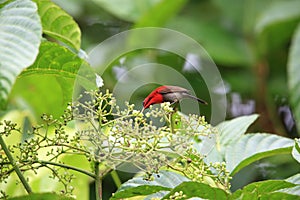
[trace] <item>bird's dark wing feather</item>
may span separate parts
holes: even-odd
[[[161,94],[165,94],[175,92],[183,92],[187,93],[190,91],[186,89],[178,86],[166,86],[166,87],[160,90],[159,93]]]

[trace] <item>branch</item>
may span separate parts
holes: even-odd
[[[7,157],[10,162],[10,163],[13,167],[13,168],[20,180],[28,194],[29,194],[33,193],[31,188],[23,175],[20,169],[16,163],[13,157],[5,143],[5,142],[0,134],[0,144]]]

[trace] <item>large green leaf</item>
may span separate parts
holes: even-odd
[[[73,19],[72,17],[59,7],[55,4],[49,0],[33,0],[37,3],[38,7],[38,12],[41,18],[43,28],[43,32],[47,35],[55,39],[64,43],[77,50],[81,49],[80,48],[81,42],[81,32],[77,24]]]
[[[181,175],[174,172],[161,170],[159,174],[153,175],[154,176],[154,180],[150,181],[144,180],[144,178],[140,176],[132,179],[123,184],[115,194],[113,197],[113,199],[129,197],[128,195],[130,195],[130,197],[140,195],[147,196],[145,195],[150,195],[149,198],[162,198],[166,193],[166,191],[168,191],[185,181],[189,181],[190,180]]]
[[[223,152],[225,147],[226,148],[232,144],[234,144],[240,137],[246,133],[246,131],[253,122],[258,118],[258,114],[254,114],[252,115],[239,117],[228,121],[225,121],[217,125],[217,129],[219,130],[220,136],[219,141],[220,147],[220,151]]]
[[[297,0],[292,0],[290,1],[278,1],[270,2],[269,6],[262,11],[261,15],[257,17],[257,22],[255,28],[255,33],[257,37],[257,45],[262,53],[267,53],[273,52],[284,47],[289,42],[292,35],[299,22],[300,18],[300,13],[298,8],[300,7],[300,2]]]
[[[295,159],[300,163],[300,139],[295,139],[295,144],[292,151],[292,155],[294,158]]]
[[[110,1],[104,0],[92,0],[106,10],[113,14],[114,15],[124,20],[134,22],[140,19],[140,17],[155,5],[159,2],[161,1],[159,0],[108,0]]]
[[[297,185],[294,187],[284,188],[279,190],[279,192],[292,195],[298,195],[298,199],[300,195],[300,174],[295,174],[297,175],[294,175],[284,180],[287,182],[289,182]]]
[[[115,193],[111,199],[120,199],[132,197],[139,196],[144,196],[148,195],[162,191],[166,191],[170,190],[170,188],[154,185],[141,185],[143,186],[138,186],[134,188],[130,188],[125,190],[127,191],[123,191]]]
[[[171,196],[182,193],[183,197],[177,199],[187,199],[195,197],[199,197],[203,199],[213,200],[217,199],[220,200],[224,199],[224,200],[228,199],[228,194],[223,190],[218,188],[214,188],[208,185],[202,183],[196,182],[183,182],[183,183],[179,185],[175,188],[168,194],[162,199],[172,199]]]
[[[37,74],[42,75],[48,74],[53,75],[59,77],[69,78],[73,79],[77,78],[83,82],[87,87],[93,88],[95,85],[95,80],[96,76],[92,69],[87,62],[66,48],[55,43],[44,41],[40,47],[39,54],[34,64],[28,68],[24,70],[20,77],[25,76]]]
[[[12,98],[22,98],[34,111],[38,118],[43,113],[50,113],[56,117],[59,117],[62,113],[68,102],[72,101],[73,90],[76,86],[75,84],[77,81],[87,89],[96,89],[95,75],[94,71],[88,64],[88,63],[66,48],[55,43],[45,41],[41,43],[39,54],[34,64],[23,71],[19,77],[13,90]]]
[[[258,199],[265,200],[271,200],[269,199],[276,200],[299,200],[300,198],[300,196],[298,195],[290,194],[286,192],[282,192],[283,190],[278,191],[280,192],[274,192],[262,195],[262,197]],[[290,188],[286,189],[284,190],[290,190]],[[299,188],[295,188],[298,190],[299,190]]]
[[[235,28],[239,28],[239,29],[247,34],[247,33],[251,33],[253,31],[253,27],[256,25],[256,21],[261,12],[266,10],[266,8],[270,7],[270,2],[271,4],[273,0],[263,0],[265,1],[257,0],[238,0],[240,1],[232,0],[212,0],[212,1],[218,8],[222,13],[222,18],[224,18],[234,25],[235,25]]]
[[[300,1],[298,0],[292,0],[290,1],[281,1],[271,4],[262,14],[258,20],[256,24],[255,30],[257,34],[259,34],[270,26],[281,23],[287,21],[296,19],[300,19],[300,14],[299,10],[300,6]]]
[[[74,200],[74,198],[69,197],[55,194],[51,193],[43,193],[39,194],[32,194],[24,196],[17,197],[13,198],[9,198],[12,200]]]
[[[289,54],[288,63],[288,82],[290,98],[290,102],[292,107],[293,113],[295,117],[297,127],[299,131],[300,129],[300,55],[300,22],[295,33],[293,37],[292,43]],[[297,134],[300,135],[300,130]]]
[[[264,181],[252,183],[246,186],[242,189],[240,189],[233,193],[230,199],[243,199],[241,200],[248,199],[246,200],[255,199],[274,199],[273,193],[282,189],[289,188],[291,188],[295,186],[295,184],[291,183],[281,180],[267,180],[269,181]],[[294,197],[296,196],[282,193],[278,193],[278,198],[274,198],[277,199],[293,199],[290,197]],[[273,198],[269,198],[271,194]]]
[[[300,185],[300,173],[299,173],[297,174],[296,174],[286,179],[286,181],[296,184]]]
[[[240,137],[246,133],[246,131],[251,124],[258,118],[258,114],[254,114],[252,115],[239,117],[234,119],[222,122],[221,123],[217,125],[218,133],[216,140],[216,144],[205,160],[209,163],[210,162],[220,162],[224,161],[225,153],[226,149],[237,141]]]
[[[153,7],[147,12],[138,20],[136,25],[135,26],[136,28],[145,27],[163,26],[166,22],[168,20],[172,17],[185,5],[186,1],[187,0],[173,0],[171,1],[167,0],[163,0],[157,4]],[[155,13],[155,15],[152,14]]]
[[[225,158],[227,165],[226,164],[227,169],[231,172],[231,175],[233,175],[246,166],[262,158],[283,153],[287,154],[291,152],[291,149],[294,143],[293,140],[279,136],[275,135],[260,133],[253,134],[249,134],[242,136],[239,140],[232,144],[226,149]]]
[[[37,8],[35,4],[29,0],[17,0],[10,2],[0,9],[0,82],[0,109],[5,107],[8,96],[17,77],[21,72],[24,69],[32,64],[37,56],[42,34],[42,28],[40,23],[40,19],[37,13]]]
[[[224,64],[228,66],[251,66],[254,62],[254,57],[252,53],[251,49],[248,43],[243,39],[241,35],[236,34],[226,29],[220,24],[216,21],[211,21],[194,17],[196,16],[176,16],[168,23],[167,27],[181,32],[191,37],[199,42],[208,53],[214,60],[216,62]]]

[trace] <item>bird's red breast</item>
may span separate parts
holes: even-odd
[[[147,108],[151,105],[161,103],[164,101],[163,96],[160,92],[160,91],[164,90],[166,86],[161,86],[159,87],[154,90],[147,96],[143,102],[143,106],[145,110]]]

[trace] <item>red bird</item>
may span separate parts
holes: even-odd
[[[150,105],[163,103],[164,102],[169,102],[172,104],[179,102],[181,99],[186,98],[190,98],[196,100],[201,103],[207,105],[207,102],[194,96],[190,94],[189,95],[189,90],[186,89],[178,86],[160,86],[154,90],[147,96],[143,102],[143,110],[149,108]]]

